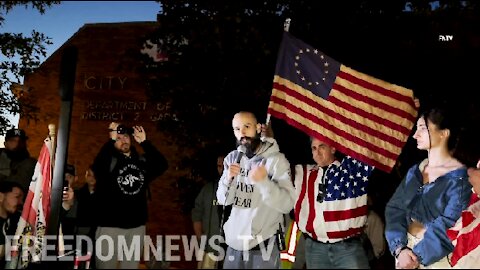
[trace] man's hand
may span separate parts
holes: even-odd
[[[264,137],[270,138],[274,138],[274,135],[272,127],[271,122],[267,124],[261,124],[261,136]]]
[[[256,183],[263,181],[267,176],[267,171],[265,165],[265,160],[263,160],[258,164],[253,166],[249,173],[249,178],[253,180]]]
[[[74,200],[74,192],[73,190],[69,185],[68,189],[63,191],[62,206],[64,209],[68,211],[73,206]]]
[[[397,259],[396,266],[397,269],[416,269],[419,265],[418,259],[417,258],[413,251],[409,249],[405,249],[401,250],[399,255]]]
[[[231,163],[229,167],[227,176],[228,178],[228,185],[240,172],[240,164],[236,163]]]
[[[109,134],[110,138],[114,141],[118,140],[117,139],[118,134],[116,130],[119,125],[119,123],[115,122],[111,122],[109,125],[108,130],[109,128]]]
[[[414,98],[414,104],[417,110],[418,109],[420,108],[420,100],[418,98]]]
[[[141,126],[134,126],[133,128],[134,132],[133,136],[134,138],[137,143],[141,143],[146,140],[146,134],[143,127]]]

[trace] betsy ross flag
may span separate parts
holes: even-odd
[[[334,147],[343,153],[389,173],[395,164],[396,160],[408,138],[417,116],[417,110],[414,103],[413,91],[372,77],[345,66],[300,40],[293,37],[288,32],[284,32],[283,40],[281,44],[277,61],[272,93],[268,109],[269,114],[280,119],[310,135],[316,137]]]
[[[6,268],[11,269],[26,268],[30,262],[40,262],[43,249],[46,243],[45,237],[47,224],[50,212],[50,206],[51,184],[52,177],[51,156],[50,154],[52,150],[51,138],[44,139],[44,144],[40,152],[39,157],[23,208],[22,214],[18,224],[11,248],[11,257],[7,263]]]
[[[469,205],[466,210],[463,211],[461,216],[454,226],[447,231],[447,234],[455,247],[453,252],[449,256],[450,263],[457,268],[480,268],[480,197],[473,191]]]

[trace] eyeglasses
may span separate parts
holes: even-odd
[[[318,193],[317,195],[317,199],[316,197],[317,202],[322,203],[324,200],[326,192],[326,185],[322,183],[319,183]]]

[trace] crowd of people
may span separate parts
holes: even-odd
[[[382,268],[412,269],[419,268],[479,268],[480,248],[478,238],[480,219],[479,201],[480,161],[475,168],[471,166],[472,157],[479,162],[480,152],[463,155],[458,147],[465,129],[450,108],[439,105],[423,111],[418,119],[413,138],[417,143],[417,149],[427,152],[427,158],[411,167],[387,203],[384,218],[372,210],[371,197],[368,193],[369,179],[375,168],[349,156],[343,156],[327,143],[316,137],[310,137],[312,157],[315,163],[292,166],[279,151],[279,146],[273,137],[262,137],[262,127],[252,112],[238,112],[233,118],[232,125],[237,144],[246,146],[245,155],[238,149],[231,152],[225,157],[223,172],[218,183],[217,203],[232,206],[230,217],[219,227],[224,229],[227,247],[223,268],[290,268],[294,267],[311,269]],[[259,246],[267,246],[272,243],[278,247],[278,251],[262,258]],[[279,223],[287,240],[287,246],[271,240],[276,238]],[[291,260],[289,264],[281,264],[285,261]],[[416,99],[416,107],[421,106]]]
[[[140,267],[140,257],[127,260],[118,258],[133,244],[136,238],[140,240],[138,247],[143,251],[143,243],[147,218],[147,195],[150,182],[162,174],[168,167],[167,160],[146,137],[146,133],[142,126],[129,127],[112,121],[108,128],[108,140],[99,151],[92,164],[85,173],[85,184],[76,191],[72,188],[78,179],[75,167],[68,163],[65,168],[63,199],[60,218],[63,235],[88,237],[94,241],[107,236],[110,241],[100,241],[103,245],[93,245],[92,250],[87,246],[81,246],[81,250],[76,250],[77,246],[75,241],[69,242],[65,238],[65,247],[70,246],[73,250],[63,250],[64,255],[72,252],[78,257],[84,257],[88,254],[105,253],[112,250],[116,253],[108,259],[92,256],[85,259],[89,261],[88,268],[107,269],[115,269],[119,268],[132,269]],[[5,267],[5,251],[7,236],[15,235],[25,197],[29,189],[37,162],[30,155],[27,149],[27,136],[22,129],[12,129],[7,131],[5,138],[5,148],[0,149],[0,223],[2,227],[0,243],[1,269]],[[73,260],[62,262],[62,267],[72,269],[77,266]],[[144,153],[140,155],[133,144],[133,140],[139,144]]]
[[[479,228],[480,218],[480,152],[470,155],[476,162],[476,166],[457,152],[464,128],[448,108],[437,106],[421,112],[413,136],[419,150],[426,152],[427,157],[410,168],[386,204],[385,213],[377,213],[372,206],[378,203],[369,191],[375,183],[370,180],[376,168],[364,162],[338,152],[336,148],[319,138],[310,136],[311,164],[291,164],[275,139],[270,126],[261,125],[253,112],[241,111],[233,116],[232,127],[238,149],[226,153],[218,153],[211,165],[216,171],[199,192],[191,213],[192,226],[196,239],[220,237],[223,253],[208,242],[198,264],[198,269],[272,269],[305,268],[309,269],[380,268],[414,269],[419,268],[475,268],[480,266]],[[61,217],[66,234],[81,235],[95,239],[109,236],[114,242],[103,241],[92,254],[106,253],[113,243],[115,255],[108,260],[95,256],[90,266],[100,269],[139,268],[140,260],[118,260],[120,253],[126,252],[135,237],[146,235],[148,184],[168,168],[167,160],[147,138],[145,130],[140,125],[130,128],[118,123],[110,123],[109,138],[85,173],[85,185],[75,191],[71,188],[78,178],[74,165],[67,165],[65,169],[66,188],[64,192]],[[6,132],[5,149],[0,149],[0,225],[3,233],[0,239],[0,255],[4,259],[6,236],[13,234],[36,163],[28,152],[26,142],[28,138],[23,130],[13,129]],[[133,146],[133,140],[142,147],[144,154],[140,155]],[[143,244],[141,240],[139,248],[142,255]],[[87,251],[82,246],[81,254]]]

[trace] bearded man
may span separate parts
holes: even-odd
[[[148,214],[147,193],[149,183],[162,174],[168,167],[167,160],[147,138],[145,130],[142,126],[129,127],[112,121],[109,127],[109,140],[102,148],[96,157],[92,166],[92,170],[95,176],[96,182],[95,190],[93,194],[92,202],[95,207],[92,211],[92,216],[96,217],[96,225],[98,225],[96,232],[96,269],[138,269],[140,261],[137,257],[126,259],[127,248],[136,245],[140,250],[140,254],[143,254],[143,242]],[[132,143],[132,139],[142,147],[144,154],[139,154]],[[113,256],[104,256],[111,251],[113,251]],[[140,239],[140,246],[136,241]]]
[[[227,249],[223,267],[227,269],[268,269],[279,268],[280,261],[279,242],[274,241],[277,236],[282,236],[283,214],[289,213],[293,208],[295,200],[295,191],[291,178],[290,165],[288,161],[280,151],[276,141],[272,138],[261,138],[262,127],[253,113],[243,111],[234,115],[232,122],[233,131],[238,145],[244,148],[245,153],[241,155],[241,149],[230,152],[224,160],[224,169],[218,185],[217,194],[218,203],[224,205],[232,205],[231,214],[223,227]],[[262,254],[267,252],[271,254]]]

